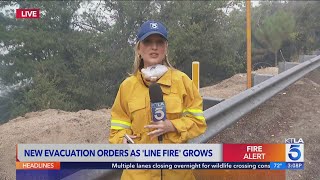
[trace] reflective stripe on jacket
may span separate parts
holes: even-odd
[[[166,107],[167,119],[170,120],[177,130],[177,132],[170,132],[163,135],[163,143],[185,143],[190,139],[196,137],[205,132],[206,128],[206,124],[202,109],[202,99],[197,88],[195,86],[193,82],[187,75],[180,71],[170,68],[157,82],[161,87],[164,97]],[[143,127],[149,124],[152,122],[150,104],[149,90],[146,86],[140,72],[139,72],[132,76],[131,76],[122,82],[111,110],[111,127],[109,141],[111,143],[117,144],[122,143],[124,134],[130,134],[138,136],[133,140],[138,144],[146,144],[159,143],[157,138],[151,140],[147,133],[152,131]],[[146,179],[160,179],[160,170],[123,170],[122,179],[137,179],[141,180]],[[163,180],[172,179],[194,179],[194,177],[191,170],[163,170]]]

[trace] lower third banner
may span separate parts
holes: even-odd
[[[270,169],[270,162],[63,162],[59,163],[55,162],[56,166],[54,169],[54,165],[52,170],[75,169],[254,169],[252,170],[259,169]],[[38,165],[39,162],[20,162],[19,167],[17,164],[17,170],[49,170],[49,168],[44,166]],[[44,161],[40,163],[45,163]]]

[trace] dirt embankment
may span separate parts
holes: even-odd
[[[247,75],[245,74],[237,74],[215,85],[207,87],[200,88],[200,92],[202,96],[208,96],[218,98],[226,99],[231,97],[247,89]],[[267,67],[269,68],[260,69],[256,71],[254,71],[254,73],[263,74],[277,75],[278,73],[278,68],[272,67]]]
[[[83,110],[76,112],[68,112],[52,109],[51,109],[40,112],[35,112],[27,113],[25,116],[14,119],[0,126],[0,179],[6,179],[11,180],[15,179],[15,145],[24,143],[28,144],[37,143],[43,144],[48,143],[48,144],[61,143],[107,143],[107,137],[109,133],[108,129],[109,125],[108,120],[110,116],[110,110],[103,109],[97,111]]]

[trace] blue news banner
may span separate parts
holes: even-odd
[[[137,169],[235,169],[233,170],[242,169],[249,169],[256,170],[254,169],[277,170],[304,170],[304,162],[60,162],[60,170],[77,169]]]
[[[233,170],[240,169],[249,169],[256,170],[254,169],[277,170],[304,170],[304,162],[62,162],[60,166],[62,170],[63,169],[235,169]]]
[[[94,162],[96,163],[88,162],[63,162],[60,167],[63,169],[72,169],[76,168],[83,169],[83,168],[90,169],[270,169],[270,163],[266,162]]]

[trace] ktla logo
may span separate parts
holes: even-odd
[[[16,9],[16,18],[29,18],[36,19],[40,18],[40,9]]]

